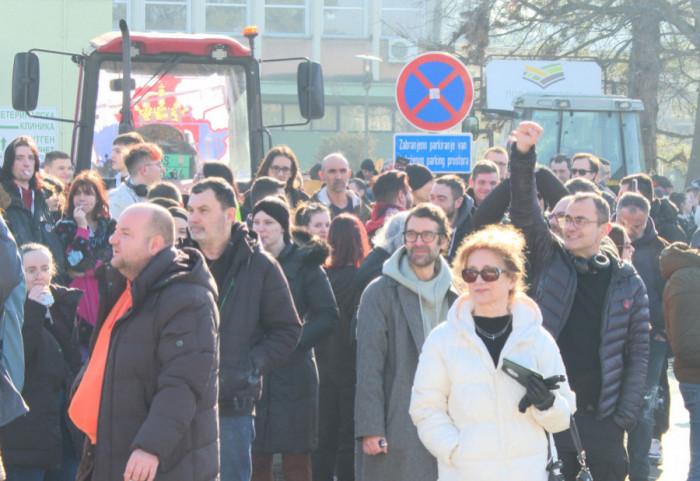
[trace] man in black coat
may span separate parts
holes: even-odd
[[[623,481],[627,473],[627,455],[623,446],[624,432],[632,429],[638,417],[644,392],[649,352],[649,316],[647,296],[643,282],[630,265],[623,263],[615,256],[601,250],[601,242],[611,229],[608,203],[593,192],[574,195],[566,210],[562,241],[550,231],[537,203],[535,177],[536,152],[534,147],[543,130],[537,123],[525,121],[519,125],[511,156],[511,220],[525,235],[528,248],[528,280],[530,291],[542,310],[544,327],[557,339],[571,388],[576,392],[577,406],[576,419],[593,478],[597,480]],[[557,451],[564,464],[564,474],[567,480],[573,480],[579,468],[570,432],[555,434]]]
[[[262,375],[279,366],[294,352],[301,334],[301,322],[295,309],[287,281],[278,263],[264,251],[255,233],[248,230],[244,223],[236,222],[235,194],[231,186],[218,178],[209,178],[194,184],[188,203],[188,226],[191,236],[206,258],[219,290],[220,336],[221,347],[219,400],[221,445],[222,479],[250,481],[251,471],[251,446],[255,435],[254,428],[255,403],[260,399],[262,387]]]
[[[663,301],[663,293],[666,283],[661,274],[659,260],[661,253],[669,244],[658,235],[654,222],[649,215],[650,211],[650,204],[644,196],[633,192],[626,192],[620,198],[617,205],[617,220],[625,229],[629,236],[633,249],[632,263],[644,282],[648,294],[651,327],[650,338],[650,350],[645,395],[637,425],[628,435],[628,448],[630,459],[630,481],[646,481],[649,476],[650,466],[649,453],[655,425],[654,412],[659,401],[659,386],[666,358],[668,344],[664,318]]]
[[[69,416],[88,437],[77,478],[81,481],[93,480],[172,481],[213,481],[219,479],[219,441],[217,420],[218,316],[216,308],[216,287],[201,254],[194,249],[178,250],[173,247],[175,236],[174,222],[168,211],[157,205],[140,203],[129,207],[122,213],[110,242],[113,248],[112,264],[106,267],[105,282],[101,287],[100,310],[90,346],[90,358],[70,404]]]

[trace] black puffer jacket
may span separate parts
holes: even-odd
[[[88,438],[77,480],[121,480],[130,455],[136,448],[155,455],[159,458],[156,481],[211,481],[219,479],[219,438],[217,408],[218,316],[216,305],[216,287],[200,253],[193,249],[179,250],[169,247],[156,254],[131,283],[132,307],[116,321],[111,334],[100,401],[96,444],[92,445]],[[107,266],[105,283],[97,322],[90,347],[91,353],[105,320],[126,287],[126,280],[113,268]]]
[[[82,295],[82,291],[51,285],[50,289],[54,298],[54,303],[49,309],[50,319],[45,306],[27,298],[25,302],[23,334],[25,358],[25,382],[22,395],[29,408],[29,412],[0,429],[0,442],[3,460],[7,466],[22,466],[51,470],[60,468],[63,454],[62,439],[62,424],[67,418],[64,400],[81,365],[75,319],[77,306]],[[79,448],[83,437],[71,427],[74,447]]]
[[[601,395],[598,405],[598,417],[603,418],[612,415],[616,423],[625,430],[630,430],[636,423],[644,391],[649,351],[649,315],[648,302],[644,285],[632,266],[609,255],[612,271],[610,285],[603,303],[600,352],[602,375]],[[542,312],[544,327],[557,339],[569,317],[577,287],[577,273],[571,255],[549,229],[541,213],[537,202],[534,169],[536,158],[534,148],[527,154],[522,154],[514,147],[511,152],[511,202],[510,215],[513,225],[521,229],[526,238],[528,250],[528,277],[529,293],[537,302]]]
[[[263,394],[256,406],[254,453],[305,453],[315,449],[318,439],[318,374],[312,348],[332,333],[338,324],[339,318],[338,310],[330,283],[321,265],[330,253],[327,244],[303,229],[293,233],[293,243],[287,244],[277,258],[287,278],[297,311],[303,322],[301,338],[294,354],[282,365],[266,374],[263,383]]]
[[[249,415],[254,413],[255,403],[260,398],[262,389],[262,375],[286,361],[297,346],[301,332],[301,323],[297,314],[287,281],[278,263],[264,251],[257,239],[257,234],[248,230],[244,224],[237,222],[232,226],[230,241],[220,258],[207,262],[219,288],[220,336],[221,347],[219,407],[221,415]]]
[[[4,216],[7,226],[12,233],[18,246],[33,242],[43,244],[49,248],[57,265],[58,276],[55,280],[63,284],[67,282],[65,275],[66,268],[64,248],[57,234],[53,233],[54,219],[45,201],[44,192],[40,189],[35,191],[33,213],[26,207],[22,200],[18,189],[11,180],[5,179],[0,182],[0,209],[4,210]]]

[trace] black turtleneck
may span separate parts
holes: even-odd
[[[493,317],[473,316],[475,324],[478,328],[476,332],[479,337],[484,343],[493,360],[495,366],[497,366],[500,355],[507,339],[512,331],[511,314],[498,317]],[[504,333],[493,339],[482,334],[479,330],[479,329],[489,334],[496,334],[502,331],[505,327],[506,328]]]

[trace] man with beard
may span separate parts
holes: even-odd
[[[318,202],[328,207],[331,211],[331,219],[344,212],[356,215],[364,224],[371,218],[371,211],[362,201],[360,197],[351,190],[348,189],[348,184],[351,174],[348,161],[342,153],[337,152],[328,155],[323,159],[322,164],[321,177],[325,182],[325,186],[312,196],[310,202]]]
[[[442,210],[430,204],[423,204],[411,210],[407,217],[403,234],[404,244],[384,264],[382,276],[371,283],[363,293],[358,312],[357,343],[357,385],[355,411],[355,434],[357,441],[356,476],[359,481],[403,481],[437,479],[437,464],[435,458],[424,448],[408,413],[412,384],[422,345],[429,332],[445,318],[451,304],[459,295],[452,287],[452,277],[447,263],[439,253],[449,244],[450,230],[448,220]]]
[[[286,278],[279,264],[265,252],[256,234],[248,230],[245,223],[236,221],[235,192],[224,179],[213,177],[198,182],[191,188],[188,206],[188,226],[191,236],[203,254],[219,290],[220,338],[220,369],[219,412],[221,455],[221,479],[233,481],[249,481],[252,473],[251,448],[255,434],[254,427],[255,405],[262,393],[262,376],[283,363],[294,352],[300,337],[302,326],[296,311]]]

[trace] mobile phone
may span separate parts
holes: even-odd
[[[504,358],[502,368],[503,371],[523,386],[526,387],[530,377],[535,377],[541,380],[544,380],[543,375],[536,371],[521,365],[509,359]]]

